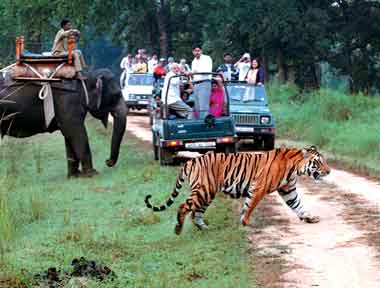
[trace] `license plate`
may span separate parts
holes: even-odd
[[[209,142],[199,142],[185,143],[185,147],[188,148],[215,148],[216,146],[216,142],[212,141],[207,141]]]
[[[140,100],[139,99],[138,104],[149,104],[149,101],[147,100]]]
[[[237,128],[236,126],[236,131],[239,132],[254,132],[254,127],[248,127],[238,126]]]

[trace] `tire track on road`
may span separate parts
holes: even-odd
[[[285,205],[276,193],[264,199],[265,203],[261,209],[269,210],[267,217],[272,217],[275,221],[279,219],[287,219],[288,221],[278,223],[262,228],[255,228],[255,222],[261,221],[262,214],[257,215],[251,227],[253,233],[249,238],[252,244],[253,251],[258,254],[260,263],[265,257],[267,267],[278,262],[277,258],[282,258],[282,274],[272,283],[266,279],[260,282],[265,287],[291,287],[302,288],[306,287],[351,288],[362,287],[371,288],[380,287],[379,252],[379,246],[372,248],[365,227],[352,225],[349,219],[349,207],[341,203],[340,197],[341,189],[327,183],[320,186],[312,181],[304,180],[297,188],[302,195],[306,206],[321,217],[321,222],[317,224],[307,224],[299,221],[292,211]]]

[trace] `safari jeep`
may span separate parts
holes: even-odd
[[[235,121],[235,126],[237,135],[240,141],[253,141],[255,148],[259,149],[270,150],[274,148],[275,140],[275,118],[269,109],[267,97],[264,86],[258,86],[250,85],[245,82],[228,82],[226,85],[228,93],[230,97],[230,112]]]
[[[229,99],[227,90],[223,84],[224,98],[226,110],[220,117],[215,117],[209,114],[202,119],[196,116],[202,111],[198,111],[194,108],[194,119],[186,119],[182,118],[164,104],[166,101],[160,104],[159,111],[153,119],[152,131],[154,160],[159,160],[161,165],[172,164],[177,153],[181,151],[195,151],[200,153],[204,153],[208,151],[216,151],[230,153],[235,153],[237,138],[235,132],[235,128],[233,120],[229,113],[228,105]],[[211,86],[211,78],[219,75],[215,73],[193,73],[194,77],[199,74],[211,77],[206,80],[197,81],[192,81],[193,91],[196,91],[196,86],[203,82],[209,82]],[[186,102],[190,107],[198,107],[193,92]],[[187,76],[183,75],[177,75],[169,79],[169,81],[176,77],[181,77],[187,83]],[[205,97],[210,99],[210,95],[200,95],[200,97]],[[167,93],[161,97],[167,97]]]
[[[144,73],[131,73],[127,75],[125,80],[126,82],[122,90],[123,96],[128,109],[137,110],[146,109],[150,107],[152,99],[152,95],[153,89],[154,79],[152,74]]]

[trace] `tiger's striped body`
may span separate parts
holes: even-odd
[[[187,213],[192,212],[195,225],[201,229],[208,228],[203,219],[204,213],[215,197],[217,192],[223,192],[233,198],[247,197],[241,212],[241,224],[247,225],[253,210],[265,195],[277,190],[286,203],[298,216],[302,220],[309,222],[317,222],[319,218],[310,216],[303,206],[296,190],[297,175],[307,174],[317,179],[328,174],[330,169],[320,153],[314,147],[302,149],[295,149],[280,148],[260,154],[246,153],[227,154],[221,153],[207,153],[201,157],[190,160],[183,166],[177,180],[175,189],[166,204],[159,207],[152,206],[149,201],[150,195],[145,198],[146,205],[154,211],[163,211],[174,202],[185,179],[189,181],[191,193],[184,203],[179,206],[178,213],[178,222],[175,233],[180,234]]]

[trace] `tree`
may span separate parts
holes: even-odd
[[[334,20],[332,30],[335,31],[334,36],[334,45],[330,52],[329,62],[343,73],[349,76],[349,87],[351,93],[356,93],[360,91],[367,93],[374,87],[379,88],[380,70],[380,37],[380,28],[377,23],[380,15],[380,5],[379,1],[373,1],[355,0],[349,1],[341,0],[336,2],[332,11],[332,16]]]

